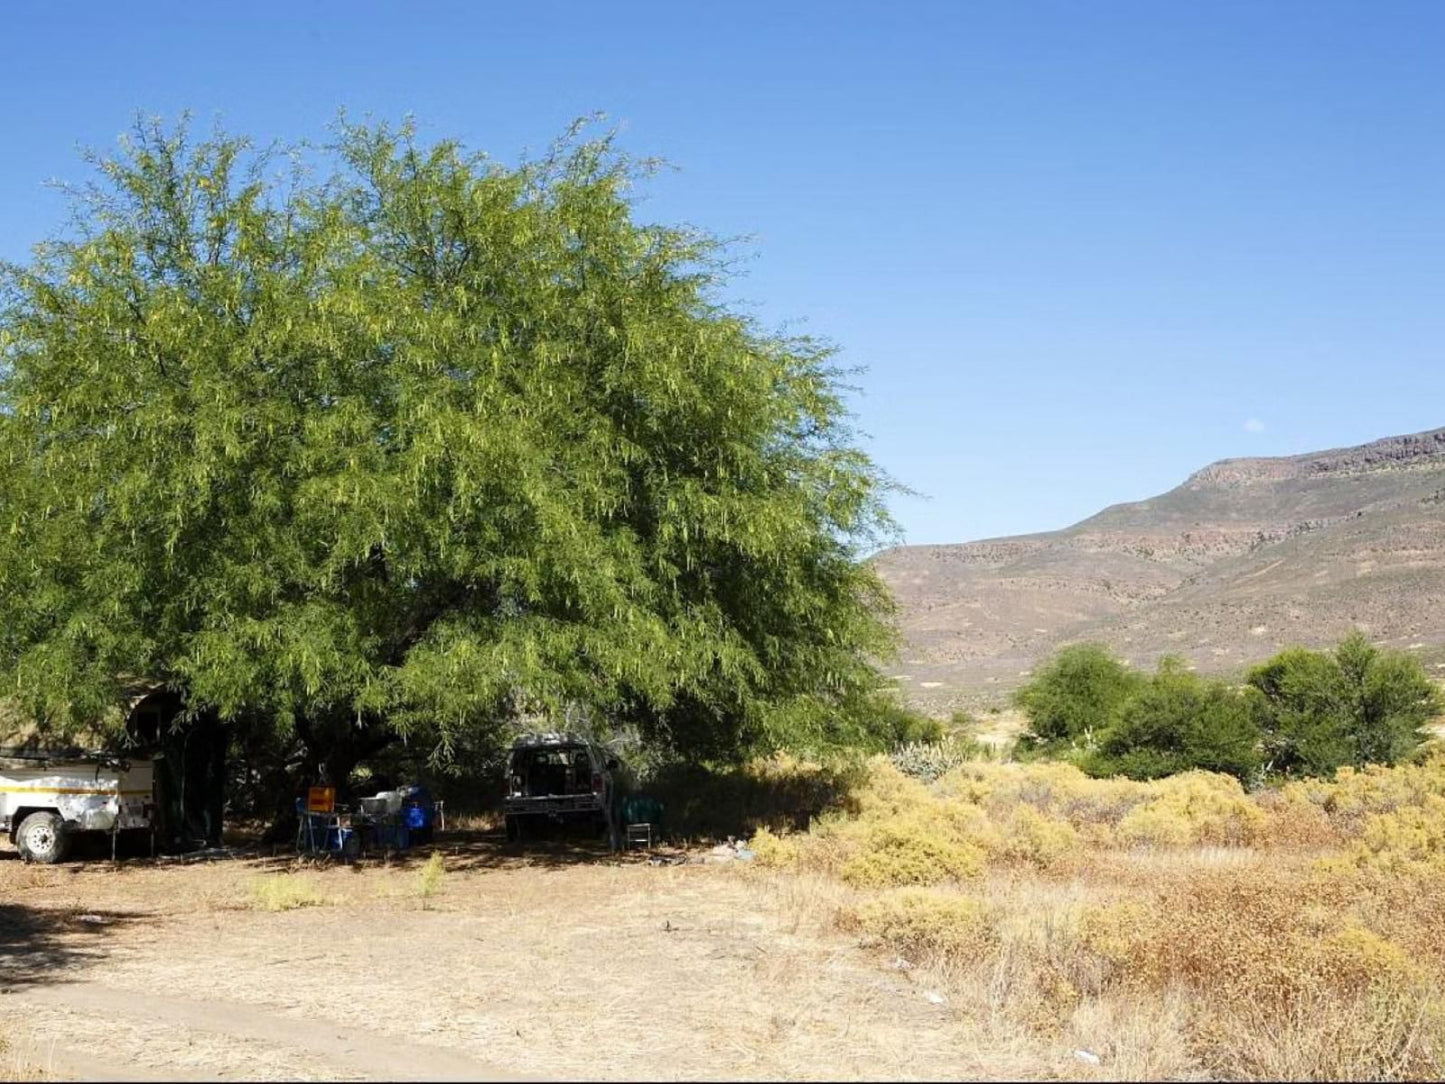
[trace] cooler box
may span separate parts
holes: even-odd
[[[422,831],[433,827],[434,807],[428,791],[422,786],[401,787],[402,801],[402,818],[406,827],[413,831]]]

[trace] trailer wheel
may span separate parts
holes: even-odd
[[[48,864],[59,863],[69,850],[70,841],[61,818],[55,813],[42,811],[30,814],[21,823],[14,839],[23,860]]]

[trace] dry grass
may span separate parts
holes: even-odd
[[[330,900],[322,893],[313,879],[301,874],[281,873],[265,875],[256,879],[252,886],[252,905],[261,911],[274,912],[286,911],[300,908],[326,906]]]
[[[878,970],[872,955],[833,927],[833,913],[860,896],[832,875],[773,875],[744,864],[651,867],[640,857],[541,849],[524,853],[483,841],[442,847],[446,872],[423,909],[417,901],[426,854],[391,862],[314,868],[270,861],[169,865],[140,862],[107,868],[80,864],[42,870],[0,860],[0,897],[22,894],[28,907],[63,916],[80,904],[115,918],[102,927],[64,925],[63,937],[82,951],[56,977],[7,1003],[51,993],[37,1012],[38,1039],[64,1052],[66,1035],[105,1033],[107,1058],[134,1075],[338,1079],[381,1074],[377,1051],[405,1059],[409,1074],[461,1078],[506,1074],[545,1079],[909,1079],[1031,1075],[1043,1071],[1033,1046],[988,1048],[951,1007],[933,1004],[908,973]],[[254,906],[254,883],[287,875],[308,884],[328,905],[270,911]],[[429,1061],[439,1050],[483,1066],[467,1073]],[[176,1015],[167,998],[184,1003],[185,1015]],[[76,999],[91,989],[93,1008]]]
[[[24,1082],[51,1080],[51,1075],[46,1066],[21,1044],[11,1040],[4,1033],[0,1033],[0,1079],[12,1082]]]
[[[926,786],[875,760],[853,813],[824,819],[805,835],[760,835],[755,844],[770,877],[806,877],[838,928],[939,986],[997,1046],[1044,1042],[1058,1074],[1113,1077],[1436,1078],[1445,1068],[1445,810],[1445,758],[1415,765],[1358,772],[1250,796],[1229,778],[1195,773],[1153,783],[1091,780],[1065,765],[973,763]],[[847,891],[825,898],[815,887],[821,878]]]
[[[1218,776],[1192,775],[1153,784],[1092,780],[1056,764],[970,763],[927,786],[876,763],[844,804],[805,832],[759,831],[752,864],[649,867],[640,856],[544,849],[520,853],[488,840],[445,844],[431,874],[422,855],[345,867],[289,861],[40,866],[0,861],[0,896],[54,916],[60,1004],[97,985],[96,1009],[50,1009],[27,1021],[40,1045],[103,1028],[118,1065],[167,1073],[333,1078],[365,1074],[382,1054],[443,1076],[456,1067],[425,1060],[441,1051],[530,1076],[715,1078],[1042,1077],[1062,1079],[1432,1077],[1444,1072],[1445,1018],[1439,994],[1445,963],[1445,869],[1439,853],[1435,802],[1445,793],[1445,761],[1250,794]],[[181,992],[194,1021],[152,1026],[171,1006],[144,1002],[157,991]],[[360,991],[368,1008],[365,1035],[351,1028]],[[311,1037],[346,1032],[345,1044],[313,1049]],[[72,920],[90,910],[108,916],[100,928]],[[768,792],[794,793],[774,778]]]

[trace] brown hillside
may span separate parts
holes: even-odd
[[[1137,665],[1150,666],[1165,652],[1183,653],[1203,670],[1231,670],[1290,643],[1324,644],[1357,625],[1381,642],[1428,652],[1445,646],[1445,428],[1358,446],[1292,457],[1224,460],[1198,471],[1174,490],[1149,500],[1117,505],[1062,531],[953,545],[897,547],[878,555],[876,565],[899,599],[906,646],[894,672],[916,702],[932,708],[999,699],[1042,657],[1066,641],[1104,639]]]

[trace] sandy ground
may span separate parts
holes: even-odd
[[[1032,1075],[1005,1052],[984,1050],[961,1014],[915,979],[829,929],[827,901],[806,899],[807,889],[740,864],[658,866],[560,846],[524,855],[488,838],[442,843],[448,869],[435,896],[420,896],[420,855],[387,865],[299,870],[289,859],[235,859],[203,863],[77,862],[54,868],[24,866],[8,851],[0,859],[0,1028],[53,1076],[92,1079],[960,1078]],[[289,871],[321,904],[273,913],[258,908],[256,882]]]

